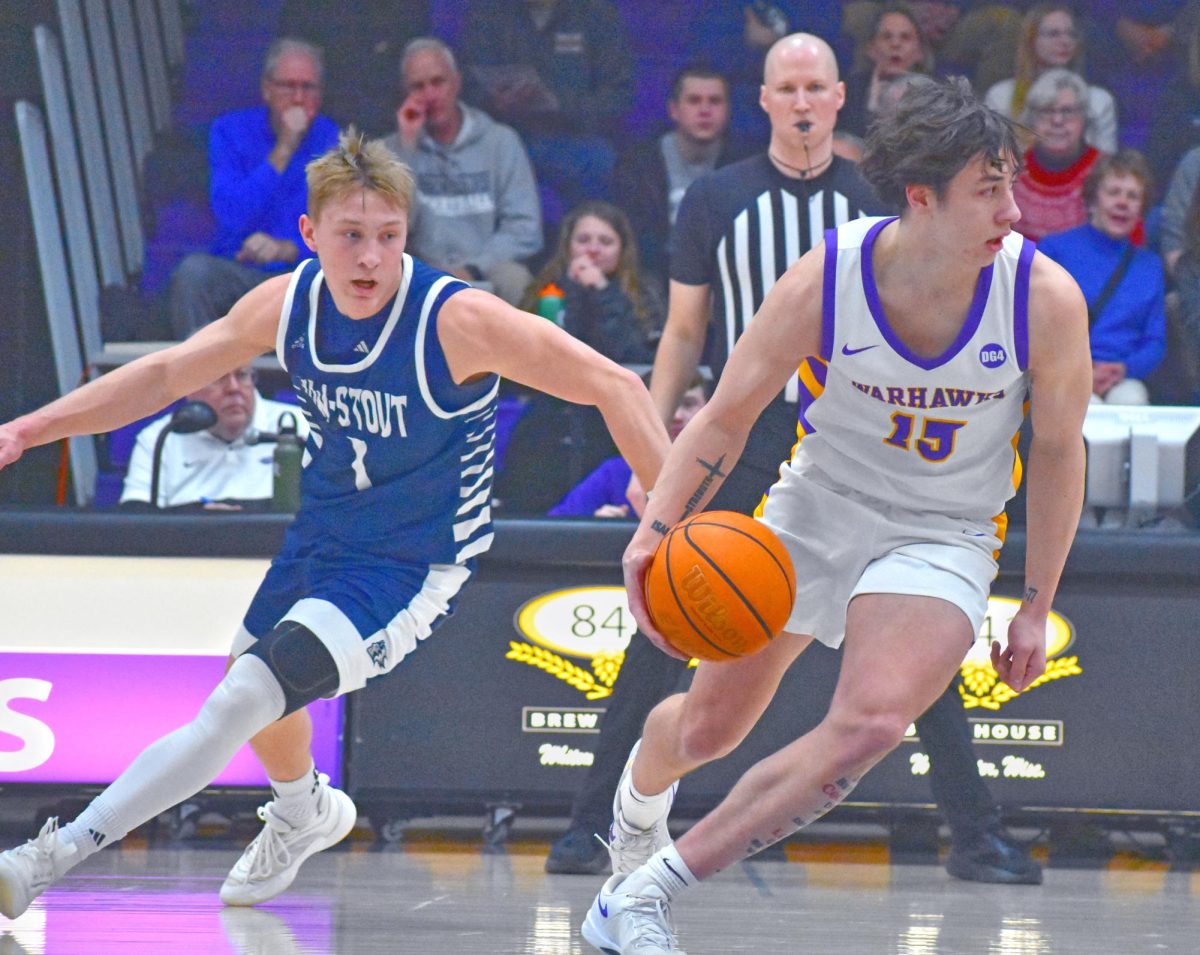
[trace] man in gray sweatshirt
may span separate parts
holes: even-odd
[[[410,220],[408,248],[415,256],[477,286],[485,287],[512,304],[518,303],[532,277],[523,262],[540,251],[543,244],[540,203],[531,164],[517,132],[459,100],[462,82],[452,50],[438,39],[424,37],[409,42],[401,56],[400,71],[405,98],[397,111],[397,131],[383,142],[413,170],[418,191]]]

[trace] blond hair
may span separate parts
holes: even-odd
[[[1029,9],[1022,21],[1015,62],[1014,87],[1011,105],[1011,114],[1014,118],[1022,115],[1029,89],[1043,71],[1037,59],[1035,48],[1037,37],[1043,21],[1052,13],[1063,13],[1070,17],[1073,29],[1079,32],[1080,26],[1077,16],[1071,5],[1059,3],[1041,3]],[[1084,42],[1081,34],[1077,37],[1075,53],[1065,68],[1084,76]]]
[[[321,209],[329,202],[355,189],[369,189],[378,193],[407,213],[411,210],[414,187],[414,178],[409,168],[378,140],[369,141],[352,126],[339,135],[339,145],[306,164],[308,216],[317,219]]]

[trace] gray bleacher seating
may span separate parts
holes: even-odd
[[[161,29],[158,20],[156,0],[134,0],[138,34],[138,43],[141,50],[154,131],[160,136],[170,128],[172,119],[171,114],[170,85]]]
[[[151,118],[146,80],[143,70],[142,58],[130,0],[109,0],[108,4],[118,71],[121,77],[121,86],[136,175],[139,182],[146,158],[154,146],[154,126]]]
[[[83,345],[86,366],[92,370],[113,367],[145,353],[165,346],[168,342],[133,342],[104,344],[99,304],[100,283],[98,279],[96,250],[116,237],[110,224],[94,211],[90,217],[84,199],[83,180],[77,134],[82,135],[91,129],[86,120],[87,111],[76,109],[73,123],[61,48],[57,38],[46,26],[38,26],[33,30],[51,133],[57,194],[61,207],[70,264],[70,275],[75,301],[74,317],[78,324],[78,336]],[[125,284],[124,274],[115,283],[103,274],[99,278],[106,284]],[[89,96],[82,105],[86,107],[95,105]],[[71,2],[63,2],[59,7],[69,7]],[[64,19],[64,27],[73,22]]]
[[[84,193],[77,144],[70,111],[62,53],[58,39],[45,25],[34,28],[34,38],[44,96],[46,119],[50,129],[54,171],[68,256],[80,336],[87,355],[100,350],[99,286],[96,259]]]
[[[15,107],[17,126],[34,228],[34,232],[59,389],[61,395],[77,386],[83,379],[84,365],[78,337],[74,306],[54,186],[51,176],[45,122],[40,109],[23,99]],[[75,503],[81,507],[91,501],[97,473],[97,458],[94,438],[87,436],[70,439],[70,467]]]
[[[127,278],[116,215],[108,155],[106,151],[98,102],[79,0],[57,0],[75,123],[89,208],[91,229],[102,286],[123,285]]]
[[[185,55],[185,41],[180,0],[159,0],[158,6],[163,36],[163,45],[168,65],[173,69],[178,69],[183,64]]]
[[[108,155],[127,275],[140,274],[144,259],[144,239],[142,231],[138,190],[138,169],[135,164],[121,90],[121,85],[106,8],[107,3],[83,3],[84,17],[96,86],[99,96],[102,124]]]

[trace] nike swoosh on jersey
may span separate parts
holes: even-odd
[[[842,350],[842,354],[846,356],[853,356],[862,352],[878,347],[877,344],[866,346],[859,348],[852,349],[846,344],[844,344]]]

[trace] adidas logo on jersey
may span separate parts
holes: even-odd
[[[354,347],[354,351],[357,353],[369,354],[370,350],[365,341],[361,341]]]

